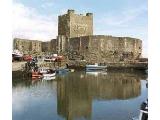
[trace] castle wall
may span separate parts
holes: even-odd
[[[67,37],[63,35],[59,35],[58,37],[57,35],[57,49],[58,53],[62,53],[67,52],[68,48],[68,41]]]
[[[52,39],[52,40],[44,42],[42,42],[42,52],[49,52],[56,53],[57,51],[57,39]]]
[[[58,50],[57,45],[57,39],[52,39],[50,42],[50,48],[52,52],[57,53],[57,48]]]
[[[96,35],[92,36],[87,36],[72,38],[70,40],[70,46],[72,49],[70,50],[78,55],[83,56],[85,60],[86,60],[89,62],[94,62],[92,63],[99,62],[115,62],[126,61],[130,61],[135,60],[135,59],[140,57],[142,50],[142,44],[141,40],[127,37],[116,37],[100,35]]]
[[[33,52],[33,51],[36,52],[41,52],[42,50],[41,41],[34,40],[30,40],[26,39],[15,38],[13,42],[13,48],[16,49],[17,49],[22,52],[27,54]]]
[[[31,41],[32,49],[32,51],[37,52],[42,52],[42,45],[41,47],[42,43],[41,41]]]
[[[45,41],[47,42],[42,42],[42,52],[50,52],[50,41]]]

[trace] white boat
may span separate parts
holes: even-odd
[[[54,76],[54,77],[43,78],[42,80],[46,81],[49,80],[53,80],[57,77]]]
[[[43,79],[41,80],[51,80],[55,79],[55,77],[56,73],[51,73],[53,74],[43,74]]]
[[[132,120],[148,120],[148,99],[142,103],[141,106],[139,117],[135,118],[132,118]]]
[[[19,50],[15,50],[12,52],[12,56],[19,57],[23,57],[23,55]]]
[[[98,63],[93,64],[95,65],[86,65],[86,71],[90,71],[99,70],[104,70],[108,67],[105,65],[98,65]]]
[[[43,80],[51,80],[55,78],[56,73],[57,72],[51,69],[47,69],[47,73],[43,73]]]
[[[17,60],[22,60],[23,59],[23,55],[20,51],[16,50],[15,49],[12,53],[12,61]]]
[[[47,57],[43,59],[45,60],[43,61],[48,62],[55,62],[56,58],[52,57]]]
[[[50,68],[39,68],[38,71],[43,74],[46,74],[48,69]]]

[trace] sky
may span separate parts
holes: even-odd
[[[143,40],[143,56],[146,57],[148,56],[148,9],[147,0],[13,0],[13,38],[18,37],[22,38],[40,40],[44,41],[48,41],[54,38],[58,35],[58,16],[66,13],[68,9],[74,9],[77,14],[84,14],[88,12],[93,13],[94,19],[93,17],[94,29],[94,35],[109,35],[122,37],[124,36],[136,38]]]

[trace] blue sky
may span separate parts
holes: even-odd
[[[13,0],[13,19],[14,17],[13,26],[13,37],[21,37],[30,39],[49,40],[53,38],[56,38],[57,34],[57,29],[58,15],[66,13],[68,9],[73,9],[79,14],[84,14],[87,12],[92,12],[94,15],[94,34],[100,34],[116,36],[125,36],[137,38],[143,40],[143,52],[144,56],[148,56],[148,46],[147,44],[148,40],[147,36],[148,16],[147,0]]]

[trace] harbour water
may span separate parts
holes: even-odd
[[[58,75],[55,79],[50,81],[34,80],[25,79],[19,78],[13,79],[12,109],[13,113],[13,120],[128,120],[139,115],[139,111],[140,105],[143,101],[147,99],[148,91],[146,87],[147,81],[147,75],[138,71],[139,72],[102,72],[98,73],[79,71],[80,72],[69,73],[62,75]]]

